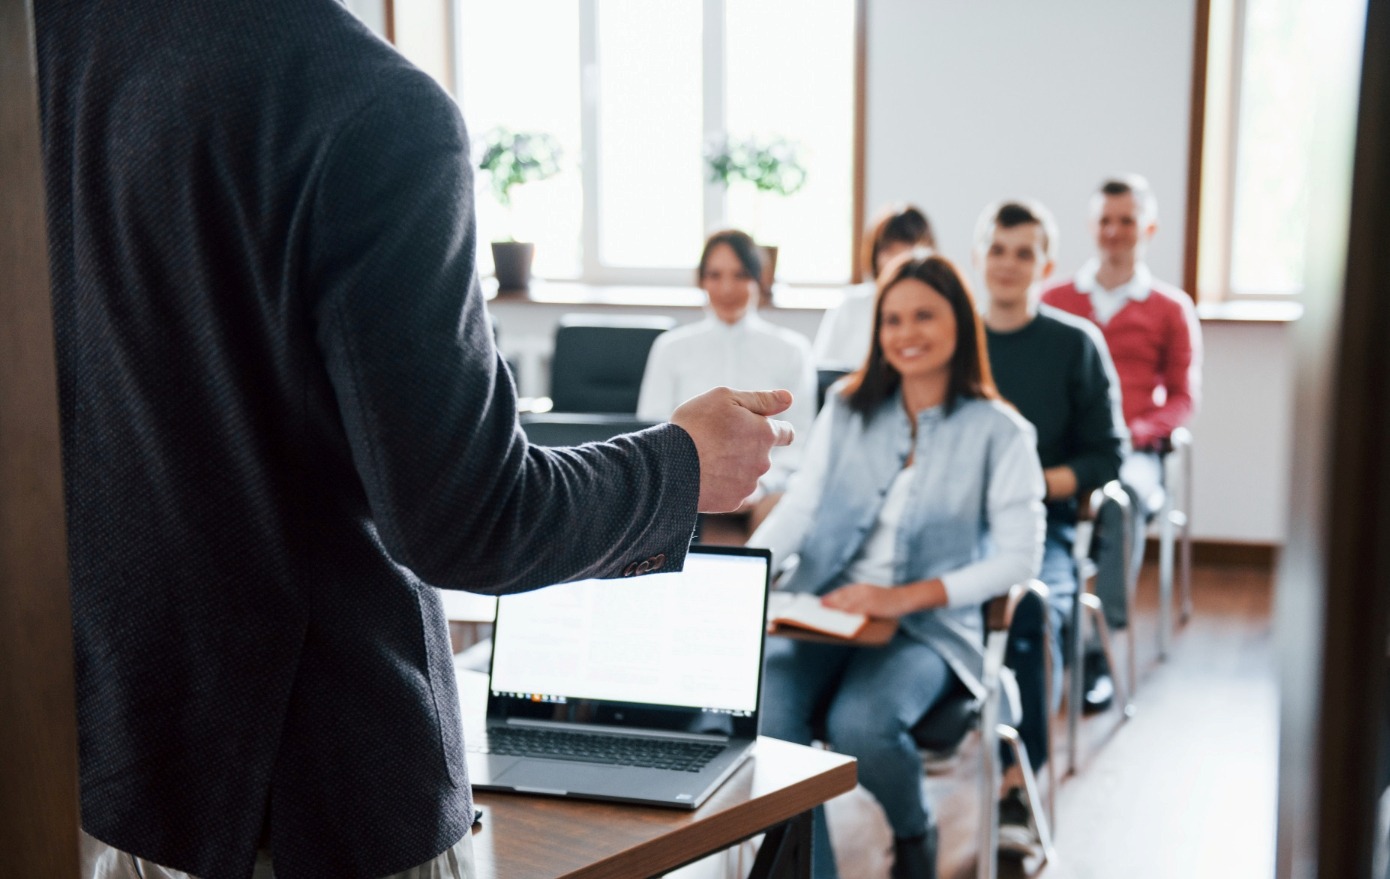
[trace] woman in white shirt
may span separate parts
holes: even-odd
[[[876,287],[874,281],[884,267],[896,257],[916,247],[935,248],[935,240],[930,222],[922,210],[912,204],[893,206],[879,215],[864,237],[862,267],[869,280],[847,290],[841,304],[827,311],[818,329],[813,348],[814,361],[817,366],[836,369],[856,369],[865,361],[873,331],[873,312]]]
[[[706,319],[659,335],[647,360],[637,408],[638,418],[663,422],[683,401],[717,386],[740,388],[784,388],[792,391],[794,402],[780,417],[791,423],[800,436],[808,436],[815,411],[816,375],[808,341],[800,334],[762,320],[756,313],[761,269],[760,251],[749,235],[733,229],[713,233],[705,244],[697,270],[697,282],[708,298]],[[800,443],[772,450],[772,469],[760,480],[759,495],[749,500],[756,519],[779,496],[800,458]]]
[[[748,542],[770,548],[779,565],[795,553],[800,563],[781,585],[785,590],[820,595],[825,606],[899,621],[896,635],[884,647],[861,647],[772,638],[767,641],[762,733],[793,742],[809,743],[819,718],[835,747],[859,759],[859,781],[880,802],[896,837],[893,879],[935,878],[934,830],[922,792],[920,760],[909,731],[917,721],[958,683],[982,696],[983,638],[981,603],[1038,573],[1044,530],[1043,479],[1032,426],[999,398],[989,371],[982,324],[966,285],[952,263],[923,249],[890,262],[879,279],[871,348],[864,365],[830,390],[805,452],[805,459],[782,501]],[[824,818],[816,813],[813,873],[819,879],[835,875]]]

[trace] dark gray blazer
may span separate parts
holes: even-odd
[[[617,576],[635,562],[664,555],[666,566],[681,566],[694,521],[699,475],[694,445],[681,429],[666,425],[610,444],[558,451],[528,446],[517,426],[513,385],[494,347],[474,271],[475,237],[468,144],[457,107],[441,90],[331,0],[42,0],[36,9],[77,664],[83,826],[101,841],[206,879],[248,876],[264,834],[280,878],[378,876],[417,865],[457,841],[472,821],[447,632],[434,586],[502,594],[575,577]]]

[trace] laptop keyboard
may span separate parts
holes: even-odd
[[[551,759],[697,772],[725,748],[723,744],[707,744],[640,737],[607,735],[508,727],[489,728],[487,745],[470,749],[480,752],[501,755],[539,757]]]

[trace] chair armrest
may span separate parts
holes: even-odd
[[[1112,480],[1086,495],[1079,506],[1077,531],[1072,556],[1079,561],[1089,559],[1096,525],[1096,517],[1103,504],[1110,503],[1116,505],[1121,511],[1122,519],[1126,520],[1125,534],[1129,533],[1127,521],[1131,515],[1129,495],[1118,480]]]
[[[985,609],[986,627],[989,632],[1009,632],[1018,606],[1030,593],[1036,594],[1044,603],[1048,600],[1048,588],[1040,581],[1036,579],[1013,585],[1008,592],[995,598],[988,602]]]
[[[1185,427],[1177,427],[1169,436],[1160,438],[1155,444],[1154,449],[1162,458],[1175,452],[1185,452],[1191,448],[1193,440],[1190,430]]]

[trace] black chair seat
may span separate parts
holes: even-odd
[[[964,685],[958,685],[955,689],[937,704],[912,727],[911,734],[919,749],[938,752],[950,751],[956,748],[971,731],[977,728],[982,705]]]
[[[521,425],[531,443],[544,446],[561,447],[578,445],[590,442],[603,442],[621,434],[634,432],[654,426],[655,422],[639,420],[627,414],[581,413],[551,413],[521,415]]]

